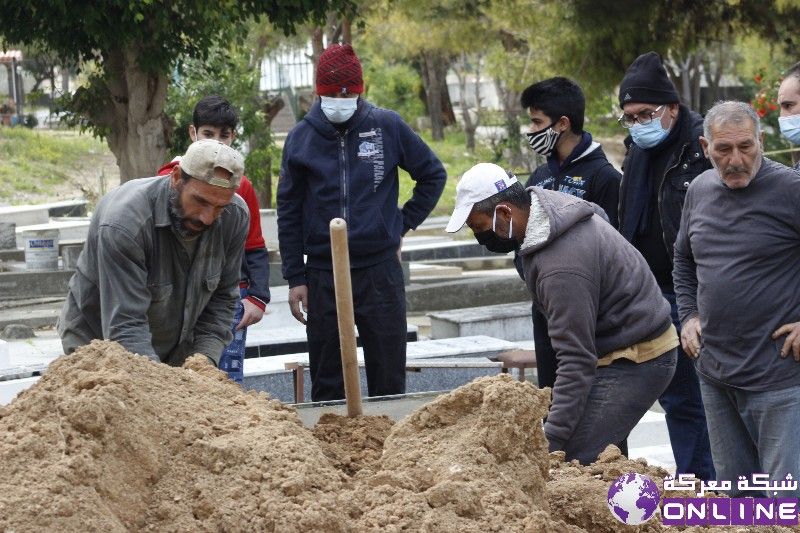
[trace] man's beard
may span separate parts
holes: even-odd
[[[169,214],[173,230],[180,236],[187,239],[195,238],[211,227],[198,219],[186,217],[184,213],[180,196],[183,186],[182,182],[176,187],[171,187],[169,191]],[[201,228],[200,230],[191,229],[186,226],[186,222],[190,222],[193,226]]]

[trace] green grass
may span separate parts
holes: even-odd
[[[14,203],[24,203],[27,195],[47,195],[56,187],[70,182],[71,178],[95,158],[109,152],[105,143],[86,135],[81,135],[71,131],[42,131],[32,130],[21,127],[0,127],[0,201]]]
[[[95,176],[97,160],[109,157],[109,150],[104,142],[73,131],[31,130],[19,127],[12,128],[0,127],[0,203],[28,203],[33,196],[37,201],[47,201],[47,197],[56,198],[55,192],[78,182],[75,178],[87,173]],[[422,137],[444,164],[448,177],[445,189],[432,215],[450,215],[454,205],[456,184],[462,174],[476,163],[493,161],[493,151],[479,143],[473,155],[466,150],[465,136],[463,132],[448,130],[443,141],[432,141],[429,133],[423,133]],[[415,183],[406,172],[400,170],[400,205],[410,198]],[[277,172],[274,172],[273,195],[277,187]]]
[[[444,141],[432,141],[429,133],[423,133],[422,137],[442,162],[448,174],[448,178],[444,191],[430,216],[450,215],[454,207],[456,185],[462,174],[478,162],[492,162],[494,157],[492,152],[489,148],[478,143],[475,153],[471,154],[467,151],[464,132],[458,131],[447,131]],[[401,205],[410,198],[415,183],[406,172],[400,170],[400,201]]]

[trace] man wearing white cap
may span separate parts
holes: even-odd
[[[115,340],[129,351],[172,365],[180,365],[191,354],[202,353],[217,365],[223,349],[232,339],[230,325],[238,299],[240,267],[249,220],[247,207],[235,192],[244,171],[242,154],[216,140],[201,140],[193,143],[169,175],[129,181],[101,198],[91,222],[88,237],[69,285],[69,293],[59,320],[58,329],[66,355],[95,339]]]
[[[551,407],[544,427],[551,451],[564,450],[567,460],[577,459],[584,464],[592,463],[607,445],[622,441],[670,382],[676,365],[678,338],[670,317],[670,309],[644,259],[602,216],[600,207],[569,195],[536,187],[524,188],[514,177],[495,164],[481,163],[466,171],[457,187],[455,208],[447,228],[448,233],[458,231],[466,222],[479,242],[493,252],[506,253],[519,247],[526,284],[536,307],[547,319],[551,343],[556,353],[557,371]]]

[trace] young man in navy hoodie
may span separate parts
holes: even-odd
[[[526,88],[521,95],[521,104],[530,117],[530,130],[526,135],[531,148],[539,155],[547,158],[546,164],[537,167],[526,182],[525,187],[538,186],[544,189],[559,191],[595,203],[603,209],[612,225],[617,227],[617,210],[619,187],[621,175],[608,160],[600,145],[592,140],[592,135],[583,130],[585,106],[585,99],[580,87],[569,79],[562,77],[554,77],[534,84]],[[533,305],[532,314],[537,364],[538,383],[540,387],[553,387],[556,379],[556,358],[548,333],[547,322],[542,314]],[[522,276],[521,261],[517,255],[516,262]]]
[[[405,393],[406,327],[404,281],[399,255],[402,236],[423,221],[437,203],[446,182],[446,172],[438,158],[395,112],[375,107],[360,96],[364,88],[361,65],[351,46],[333,44],[321,54],[316,74],[316,89],[319,97],[302,121],[290,132],[285,142],[277,198],[279,241],[284,278],[290,283],[289,302],[293,317],[306,325],[312,386],[312,401],[344,399],[344,392],[333,281],[329,221],[338,217],[347,220],[356,327],[363,345],[369,396]],[[399,181],[398,168],[404,168],[416,182],[411,199],[398,208]]]

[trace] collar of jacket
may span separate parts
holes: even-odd
[[[329,121],[321,110],[321,100],[317,98],[304,118],[311,126],[323,136],[327,138],[336,138],[341,135],[341,131]],[[356,129],[371,113],[373,108],[372,104],[366,101],[363,97],[359,97],[356,111],[353,117],[344,123],[344,131],[350,131]]]
[[[157,194],[154,205],[154,222],[156,227],[160,227],[171,226],[171,221],[169,213],[169,194],[171,186],[170,183],[171,175],[167,175],[161,178],[162,181],[157,188]]]
[[[584,131],[581,136],[581,139],[562,164],[560,163],[556,154],[551,155],[547,160],[548,167],[553,175],[558,175],[561,171],[574,162],[584,156],[592,145],[592,135]]]

